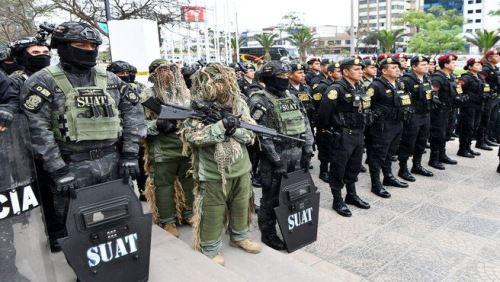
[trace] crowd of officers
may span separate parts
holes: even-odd
[[[277,235],[274,209],[277,205],[281,179],[294,170],[312,168],[310,162],[316,151],[320,163],[319,178],[329,184],[333,197],[333,209],[342,216],[352,216],[347,204],[368,210],[371,206],[357,195],[356,184],[360,172],[369,172],[372,193],[384,198],[392,197],[386,186],[406,188],[409,182],[416,182],[415,174],[430,177],[434,174],[422,165],[422,155],[430,148],[429,167],[444,171],[444,164],[458,164],[446,153],[446,142],[459,136],[459,157],[472,158],[481,154],[470,147],[475,138],[475,148],[492,151],[491,146],[497,146],[496,123],[500,90],[498,65],[500,58],[497,50],[489,50],[481,60],[472,58],[467,61],[464,74],[458,79],[454,73],[457,56],[445,53],[437,58],[399,54],[365,58],[353,57],[335,63],[310,56],[305,64],[270,61],[257,70],[253,65],[242,63],[226,66],[216,63],[185,67],[159,59],[152,62],[149,68],[149,87],[134,81],[138,69],[123,61],[115,61],[108,66],[107,72],[96,66],[98,47],[102,42],[98,32],[88,24],[69,22],[56,26],[49,45],[39,38],[24,38],[0,50],[0,132],[6,131],[18,110],[28,116],[34,153],[51,248],[58,252],[57,239],[65,235],[65,221],[69,199],[75,189],[120,178],[136,178],[141,196],[150,202],[156,224],[176,237],[178,224],[193,225],[195,247],[219,264],[225,264],[220,251],[223,231],[227,225],[232,245],[251,253],[259,253],[262,247],[247,236],[253,202],[252,186],[263,188],[257,217],[262,242],[277,250],[285,250],[285,244]],[[214,104],[224,109],[220,120],[189,119],[182,121],[158,119],[158,114],[139,103],[150,97],[156,98],[160,103],[188,107],[202,103]],[[298,141],[256,134],[239,126],[240,120],[269,127]],[[50,49],[57,49],[61,63],[50,66]],[[392,161],[399,161],[398,178],[392,172]],[[367,169],[362,163],[365,150]],[[345,185],[346,196],[341,195]],[[407,166],[411,157],[412,167]]]

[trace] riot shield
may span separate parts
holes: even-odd
[[[70,200],[66,224],[68,236],[58,240],[69,264],[73,269],[80,281],[147,281],[149,273],[150,250],[152,221],[151,214],[144,214],[139,200],[130,186],[120,179],[75,190],[76,197]]]
[[[287,173],[287,177],[283,177],[281,181],[279,200],[279,206],[274,209],[276,214],[277,220],[284,240],[289,253],[301,248],[317,240],[320,193],[315,185],[309,172],[303,170]]]
[[[0,281],[56,281],[55,270],[51,260],[47,259],[49,252],[42,213],[40,205],[41,204],[36,183],[36,177],[31,149],[27,118],[21,114],[16,114],[11,126],[6,132],[0,133]]]

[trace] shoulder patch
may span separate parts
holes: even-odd
[[[367,93],[368,96],[371,97],[374,95],[374,89],[372,88],[368,88]]]
[[[138,95],[133,91],[129,91],[125,94],[125,98],[130,101],[134,105],[138,103],[140,99]]]
[[[331,89],[327,95],[327,97],[331,100],[336,100],[338,97],[338,92],[334,89],[332,89],[332,91]]]
[[[37,94],[31,93],[33,94],[30,94],[24,99],[23,106],[26,110],[28,110],[32,112],[37,112],[43,105],[43,101],[41,97]]]
[[[322,98],[322,94],[320,93],[317,93],[313,94],[313,99],[316,101],[320,101]]]
[[[32,88],[32,91],[35,92],[45,99],[50,101],[50,98],[51,100],[53,94],[47,89],[43,86],[39,84],[34,84]]]
[[[314,89],[320,84],[317,83],[315,83],[312,88]]]

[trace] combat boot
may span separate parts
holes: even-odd
[[[219,254],[218,254],[212,258],[212,261],[219,265],[223,266],[225,265],[225,261],[223,256]]]
[[[379,171],[374,171],[370,168],[371,188],[371,192],[382,198],[390,198],[391,194],[383,187],[380,181]]]
[[[249,239],[243,239],[245,240],[237,241],[232,241],[230,242],[230,246],[240,248],[249,253],[255,254],[260,253],[262,249],[262,245],[256,242],[254,242]]]
[[[482,154],[479,152],[475,151],[471,149],[471,145],[469,144],[466,149],[467,149],[467,151],[471,154],[475,156],[479,156]]]
[[[383,185],[388,186],[390,186],[402,188],[407,188],[409,185],[406,183],[399,180],[391,173],[384,175]]]
[[[336,211],[339,215],[346,217],[348,217],[353,216],[351,212],[344,202],[344,201],[341,194],[341,190],[338,188],[332,188],[333,200],[332,209]]]
[[[320,179],[325,182],[328,183],[329,183],[329,176],[328,172],[321,172],[319,175],[319,179]]]
[[[364,201],[357,195],[356,190],[355,183],[349,183],[351,184],[346,184],[346,188],[347,192],[345,199],[345,203],[351,205],[353,205],[359,208],[364,209],[369,209],[370,207],[369,203],[368,203]]]
[[[400,161],[400,168],[398,174],[398,176],[407,181],[414,182],[416,181],[415,177],[411,174],[409,170],[408,171],[407,161]]]
[[[422,156],[420,155],[414,155],[413,158],[413,165],[411,171],[411,173],[420,175],[428,177],[432,177],[433,175],[434,174],[430,171],[424,168],[421,164],[421,160]]]
[[[261,242],[274,249],[279,251],[281,250],[285,250],[286,248],[284,242],[279,238],[275,232],[270,232],[262,231],[261,229]]]
[[[162,227],[165,231],[178,238],[179,236],[177,229],[175,224],[164,224]]]
[[[469,158],[473,158],[475,157],[469,150],[468,151],[466,146],[460,146],[459,151],[458,149],[457,155],[462,157]]]
[[[452,159],[448,157],[445,151],[441,151],[443,152],[440,152],[440,162],[445,164],[456,165],[458,163],[457,161]]]
[[[493,141],[488,137],[486,137],[484,141],[485,144],[489,146],[494,147],[499,146],[499,144]]]
[[[439,157],[439,151],[433,151],[431,150],[429,161],[429,166],[430,166],[437,169],[441,170],[445,170],[445,169],[444,165],[440,162]]]
[[[485,144],[484,137],[483,138],[479,138],[476,140],[476,144],[475,146],[476,148],[488,151],[492,151],[494,149]]]

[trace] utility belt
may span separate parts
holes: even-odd
[[[67,154],[62,153],[62,158],[67,162],[77,162],[93,160],[99,159],[103,157],[114,153],[117,152],[117,146],[110,146],[110,147],[95,149],[90,150],[86,152]]]

